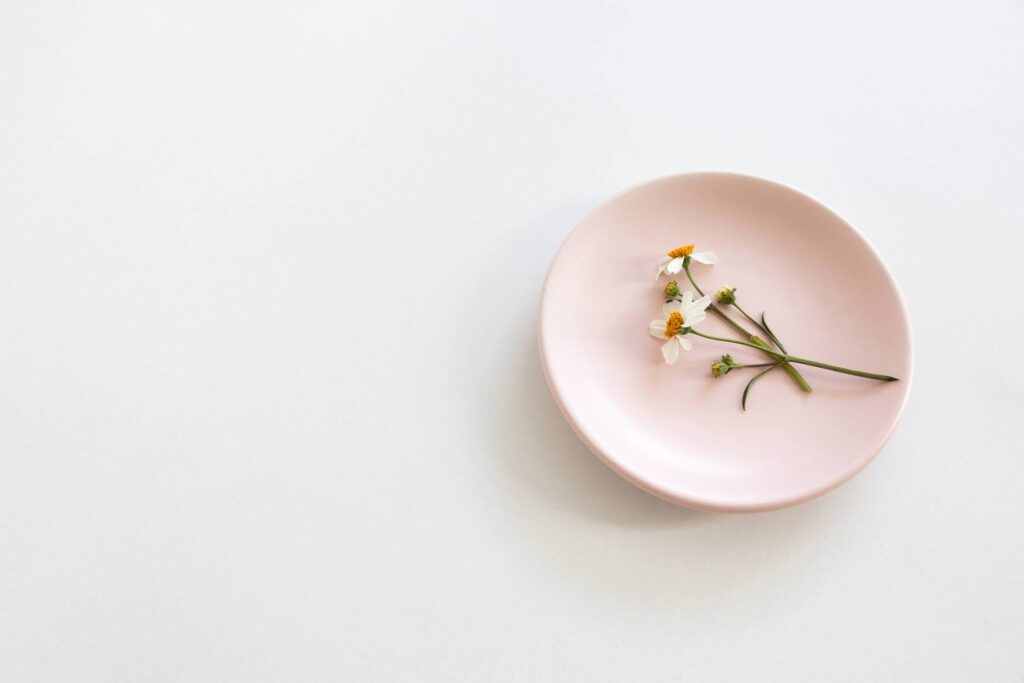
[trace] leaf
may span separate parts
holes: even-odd
[[[752,377],[747,384],[742,394],[741,407],[745,411],[746,407],[745,407],[749,390],[752,386],[760,377],[781,365],[781,363],[776,363],[759,372]]]
[[[764,330],[783,353],[788,353],[786,349],[767,324],[764,313],[762,313],[761,318],[761,325]]]

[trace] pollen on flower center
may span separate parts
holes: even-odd
[[[674,311],[669,314],[666,324],[665,337],[670,338],[678,335],[683,327],[684,319],[680,312]]]
[[[695,246],[694,244],[690,244],[685,246],[674,249],[668,252],[667,255],[671,258],[678,258],[690,256],[693,253]]]

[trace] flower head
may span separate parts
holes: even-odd
[[[723,285],[716,293],[716,300],[720,303],[728,305],[734,304],[736,300],[735,294],[736,289],[727,285]]]
[[[685,337],[691,328],[704,320],[706,316],[705,310],[711,303],[710,297],[706,296],[694,301],[692,291],[686,291],[679,300],[673,300],[666,303],[663,307],[664,320],[656,320],[649,323],[649,334],[654,337],[665,341],[661,348],[666,363],[671,364],[675,362],[678,357],[680,348],[689,351],[692,347],[692,342]]]
[[[716,378],[728,374],[736,365],[731,355],[726,354],[722,356],[720,360],[713,361],[711,365],[712,376]]]
[[[680,272],[683,268],[691,259],[704,264],[712,265],[718,262],[717,256],[712,252],[694,252],[695,244],[690,244],[668,251],[666,257],[659,265],[658,278],[664,273],[675,274]]]

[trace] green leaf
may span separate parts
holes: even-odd
[[[772,365],[757,373],[750,379],[745,388],[742,395],[741,406],[744,411],[746,410],[746,403],[749,391],[753,384],[763,375],[778,367],[780,363]]]
[[[788,353],[786,349],[767,324],[764,313],[762,313],[761,318],[761,325],[765,332],[770,336],[772,340],[778,347],[783,353]]]

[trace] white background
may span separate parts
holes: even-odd
[[[403,2],[70,2],[0,1],[0,679],[7,681],[869,681],[1024,681],[1024,325],[1019,312],[1024,276],[1024,7],[1019,3]],[[885,257],[905,294],[915,331],[916,379],[901,426],[876,462],[842,489],[793,510],[744,516],[698,513],[665,504],[620,480],[577,441],[547,393],[535,345],[535,315],[543,276],[559,243],[583,214],[610,194],[647,178],[693,170],[737,170],[786,182],[823,200],[858,226]]]

